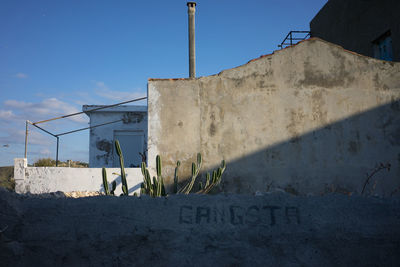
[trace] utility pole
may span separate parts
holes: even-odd
[[[187,2],[188,10],[188,15],[189,45],[189,77],[191,78],[195,78],[196,74],[195,65],[195,20],[196,2]]]

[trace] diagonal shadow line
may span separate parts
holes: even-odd
[[[360,192],[366,177],[366,173],[371,171],[379,162],[389,162],[392,166],[390,172],[381,172],[376,178],[377,184],[373,192],[382,195],[389,195],[396,188],[400,186],[400,101],[398,100],[348,117],[279,143],[267,146],[244,156],[227,162],[227,169],[223,176],[222,190],[226,192],[243,193],[265,192],[272,188],[280,188],[295,194],[318,194],[330,192],[339,192],[343,193]],[[203,173],[212,171],[217,165],[212,165],[201,172]],[[187,176],[182,181],[188,180]],[[373,184],[368,187],[372,189]]]

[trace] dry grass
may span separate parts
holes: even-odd
[[[6,166],[4,167],[0,167],[0,187],[3,187],[13,191],[15,187],[14,174],[14,167],[12,166]]]
[[[63,167],[82,168],[87,168],[88,166],[88,164],[83,162],[70,160],[68,161],[64,161],[66,162],[60,161],[58,163],[58,167]],[[32,165],[35,167],[55,167],[56,165],[56,161],[50,158],[42,158],[38,160]]]

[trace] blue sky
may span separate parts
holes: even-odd
[[[24,156],[25,120],[36,121],[70,113],[80,111],[83,104],[111,104],[146,95],[147,78],[179,78],[188,76],[187,9],[185,0],[158,1],[83,1],[1,0],[0,5],[0,166],[13,165],[13,158]],[[264,54],[272,53],[290,30],[309,30],[309,22],[328,0],[250,0],[246,1],[232,0],[198,0],[196,11],[196,76],[212,75],[224,69],[236,67]],[[60,159],[88,161],[88,131],[60,137]],[[55,157],[55,143],[52,137],[45,135],[31,127],[28,154],[29,164],[42,157]],[[40,125],[45,128],[57,133],[88,126],[88,118],[83,115]]]

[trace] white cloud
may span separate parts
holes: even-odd
[[[18,118],[19,117],[15,115],[12,110],[0,110],[0,120],[8,121],[12,121]]]
[[[0,139],[0,143],[9,144],[24,144],[25,140],[25,129],[24,125],[19,125],[22,127],[17,128],[17,126],[11,127],[4,129],[3,135],[4,134],[7,136],[1,136]],[[43,133],[42,132],[34,131],[31,129],[28,134],[28,143],[34,145],[38,145],[47,146],[52,144],[54,138]]]
[[[22,101],[10,99],[0,103],[0,145],[5,144],[9,145],[13,147],[13,151],[17,151],[20,158],[24,154],[25,132],[25,121],[28,120],[35,122],[73,113],[81,112],[81,106],[73,102],[80,97],[75,95],[74,99],[66,100],[54,97],[50,98],[44,98],[38,102]],[[32,159],[36,155],[37,157],[54,156],[56,143],[56,139],[31,125],[30,124],[28,138],[28,158]],[[86,127],[89,119],[84,113],[80,115],[74,116],[41,124],[38,126],[42,127],[52,133],[57,134],[81,128]],[[65,137],[61,138],[63,143],[65,140],[67,146],[60,155],[66,156],[67,155],[75,160],[75,155],[70,156],[68,151],[76,145],[73,135],[68,142]],[[6,154],[2,153],[0,162],[9,164],[15,156],[10,153]],[[86,157],[80,155],[81,158],[87,158],[87,152]],[[1,152],[6,150],[2,148]]]
[[[23,73],[18,73],[14,75],[15,77],[20,79],[24,79],[28,78],[28,75]]]
[[[55,117],[79,112],[79,110],[74,106],[66,102],[61,101],[56,98],[48,98],[36,103],[13,100],[8,100],[4,102],[4,106],[9,108],[14,109],[22,116],[26,119],[33,121],[37,121],[41,120],[48,119]],[[67,118],[70,120],[81,123],[86,123],[87,119],[83,114],[78,116],[74,116]]]
[[[2,106],[0,104],[0,129],[3,129],[0,133],[0,143],[9,144],[24,144],[25,140],[25,121],[29,120],[33,122],[52,118],[67,114],[79,112],[77,107],[68,103],[55,98],[46,98],[39,102],[29,102],[13,100],[8,100],[4,102]],[[89,118],[84,114],[76,116],[73,116],[69,118],[46,123],[40,126],[53,133],[59,133],[81,128],[84,122],[86,127]],[[55,138],[31,126],[29,128],[29,145],[50,146],[55,142]]]

